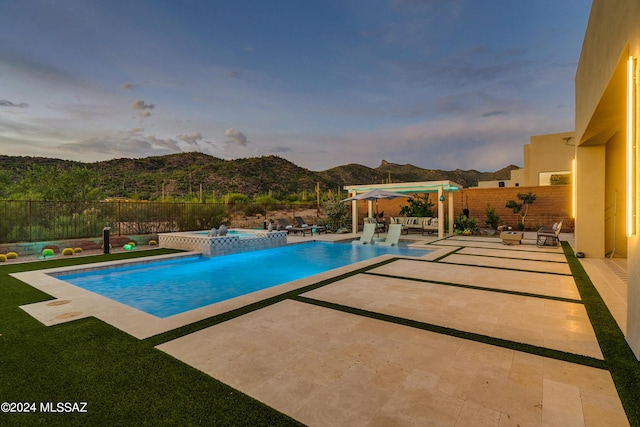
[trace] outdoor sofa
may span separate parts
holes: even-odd
[[[415,230],[419,231],[423,233],[432,233],[438,231],[438,218],[428,217],[390,217],[390,224],[401,224],[404,234],[408,234],[410,230]]]

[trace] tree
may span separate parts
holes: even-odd
[[[17,199],[72,201],[92,201],[104,199],[103,191],[99,187],[99,177],[97,172],[88,169],[74,166],[68,169],[57,167],[45,167],[37,165],[32,165],[24,171],[22,180],[14,185],[10,197]]]
[[[505,207],[512,209],[514,214],[519,214],[521,218],[521,227],[524,231],[525,227],[525,219],[528,212],[529,205],[531,205],[536,199],[536,195],[530,192],[526,193],[518,193],[517,197],[520,202],[516,202],[515,200],[507,200]]]
[[[407,200],[409,204],[408,206],[402,206],[399,213],[403,216],[414,217],[433,217],[433,203],[429,199],[429,194],[422,194],[424,195],[416,196],[412,197]]]

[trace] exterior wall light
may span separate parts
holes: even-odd
[[[440,202],[444,202],[445,201],[445,197],[444,195],[440,195],[439,200]]]
[[[576,167],[577,167],[575,156],[575,154],[574,153],[574,158],[572,161],[572,216],[575,220],[576,214],[576,207],[577,201],[576,197],[577,191],[577,171]]]
[[[636,92],[635,88],[636,80],[635,74],[636,64],[636,59],[630,56],[628,60],[627,81],[627,115],[626,120],[627,124],[626,141],[627,151],[626,156],[627,163],[626,167],[627,171],[626,206],[626,233],[628,237],[636,234],[635,225],[636,204],[635,189],[636,173],[635,169],[636,157],[636,107]]]

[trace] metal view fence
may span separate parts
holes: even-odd
[[[270,206],[244,203],[240,204],[119,201],[92,202],[88,201],[41,201],[19,200],[0,200],[0,243],[29,242],[96,237],[100,236],[104,227],[109,226],[113,235],[146,234],[209,229],[218,226],[223,222],[229,226],[250,228],[263,227],[264,219],[271,215],[276,215],[276,211],[295,212],[304,209],[315,209],[317,205],[288,205]]]

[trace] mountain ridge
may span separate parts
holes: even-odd
[[[382,160],[379,166],[375,168],[353,163],[334,167],[323,171],[311,171],[275,155],[224,160],[207,154],[196,152],[189,152],[140,158],[121,158],[104,161],[86,162],[40,157],[0,155],[0,173],[4,174],[4,181],[18,182],[31,165],[66,169],[83,168],[96,172],[100,177],[100,187],[108,197],[124,197],[154,200],[165,194],[178,197],[198,192],[201,184],[207,195],[218,197],[228,193],[241,193],[251,196],[271,194],[277,197],[303,192],[314,192],[318,182],[323,191],[338,189],[345,185],[394,182],[448,180],[456,182],[464,187],[476,186],[478,181],[510,179],[510,170],[517,169],[516,165],[509,165],[495,172],[483,172],[457,169],[452,171],[422,168],[411,164],[397,164]]]

